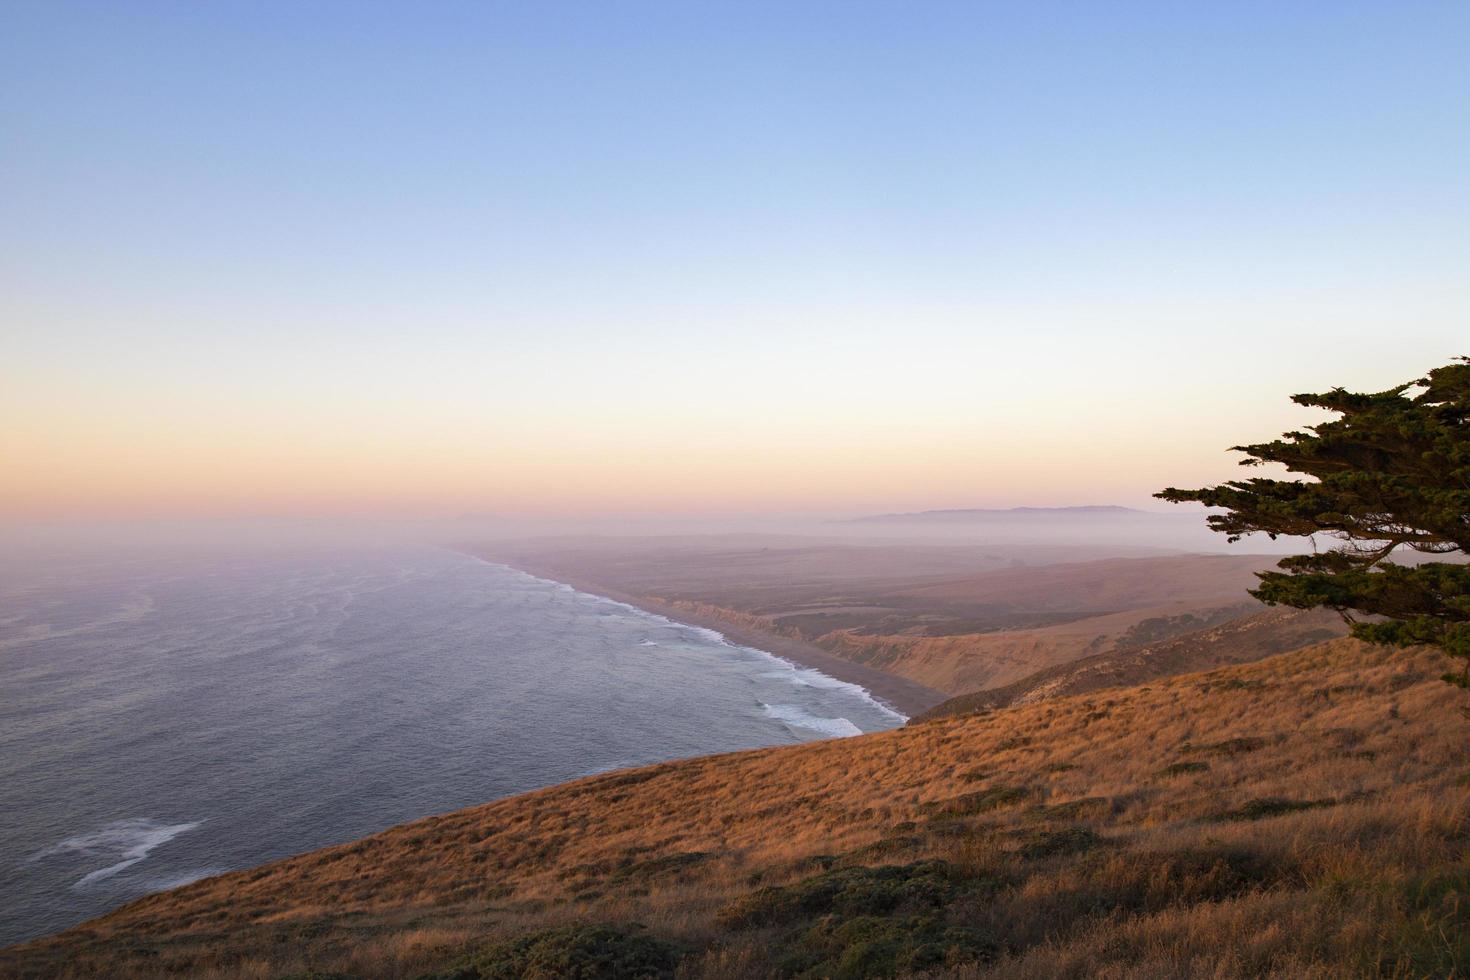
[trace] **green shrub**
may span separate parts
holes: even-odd
[[[717,919],[728,928],[781,927],[772,955],[780,975],[789,977],[842,980],[896,975],[990,958],[998,946],[976,930],[946,923],[944,908],[965,890],[973,890],[980,882],[964,878],[948,862],[933,860],[898,866],[838,868],[787,886],[762,888],[722,909]]]
[[[861,864],[886,858],[903,852],[916,850],[925,844],[924,838],[909,834],[900,834],[883,838],[873,843],[856,849],[843,855],[843,862],[849,864]]]
[[[1082,827],[1071,827],[1059,830],[1038,832],[1023,843],[1019,850],[1022,857],[1029,859],[1036,859],[1054,856],[1080,853],[1093,849],[1101,842],[1101,838],[1088,828]]]
[[[1061,803],[1048,805],[1038,805],[1034,811],[1043,818],[1053,820],[1070,820],[1077,819],[1085,814],[1092,815],[1099,815],[1106,812],[1111,807],[1112,799],[1105,797],[1087,797]]]
[[[1057,890],[1030,903],[1029,914],[1061,931],[1092,916],[1134,913],[1152,914],[1166,909],[1224,900],[1300,877],[1297,865],[1243,848],[1214,845],[1165,851],[1099,852],[1079,855],[1065,867]]]
[[[1180,746],[1180,752],[1187,754],[1207,754],[1233,756],[1257,751],[1267,745],[1267,739],[1260,737],[1248,736],[1227,739],[1219,742],[1196,745],[1187,742]]]
[[[1382,975],[1451,977],[1463,975],[1470,960],[1470,865],[1436,870],[1416,877],[1403,884],[1403,905],[1381,927],[1385,947],[1376,971]]]
[[[1223,815],[1223,819],[1236,820],[1257,820],[1292,812],[1332,806],[1337,802],[1331,799],[1306,801],[1291,800],[1279,797],[1266,797],[1250,800],[1239,808]]]
[[[1031,797],[1031,790],[1019,787],[998,786],[926,804],[925,809],[936,818],[942,819],[968,816],[1019,803]]]
[[[860,916],[849,918],[828,915],[786,944],[784,953],[776,965],[780,975],[808,980],[862,980],[906,975],[919,971],[990,959],[998,946],[974,929],[949,925],[937,914],[892,917]]]
[[[736,928],[784,923],[831,914],[846,916],[887,914],[899,909],[933,909],[943,905],[957,892],[958,884],[953,868],[945,862],[935,860],[905,865],[839,868],[786,886],[763,888],[739,899],[722,909],[717,918],[723,925]]]
[[[535,932],[493,944],[443,972],[432,975],[432,980],[666,980],[673,977],[680,953],[675,946],[639,932],[602,925],[580,924]]]

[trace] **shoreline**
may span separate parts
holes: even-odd
[[[577,591],[622,603],[683,625],[711,630],[720,634],[731,644],[759,650],[803,668],[815,670],[834,679],[858,686],[883,705],[906,717],[905,722],[948,699],[948,695],[910,680],[840,658],[808,642],[765,632],[730,623],[720,618],[677,608],[653,598],[635,596],[550,566],[510,559],[471,547],[457,549],[469,555],[543,579],[567,585]]]

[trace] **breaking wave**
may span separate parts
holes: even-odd
[[[833,737],[848,737],[863,734],[862,730],[845,717],[827,718],[815,716],[796,706],[759,702],[765,714],[788,725],[809,729]]]
[[[116,821],[91,832],[67,838],[31,856],[32,863],[61,856],[110,862],[84,875],[73,884],[73,888],[82,889],[113,876],[145,860],[153,850],[183,833],[196,829],[203,821],[174,824],[166,824],[143,816]]]

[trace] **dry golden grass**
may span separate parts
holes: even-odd
[[[937,857],[972,886],[942,910],[945,920],[992,936],[995,953],[987,962],[940,965],[931,975],[964,977],[1445,975],[1468,968],[1470,911],[1459,908],[1470,878],[1465,696],[1437,680],[1440,659],[1432,652],[1395,652],[1341,639],[1246,666],[933,722],[879,735],[689,760],[599,776],[391,829],[375,837],[153,895],[61,935],[0,952],[0,969],[13,976],[127,976],[272,977],[307,968],[373,977],[416,976],[489,939],[576,921],[636,923],[686,948],[681,977],[769,976],[783,935],[778,927],[736,928],[719,911],[762,886],[802,881],[827,867],[897,865]]]
[[[1162,628],[1165,636],[1213,625],[1258,611],[1259,604],[1232,597],[1227,600],[1179,602],[1087,617],[1060,624],[1032,629],[1012,629],[938,636],[871,634],[840,630],[816,637],[811,641],[820,648],[844,659],[897,675],[954,696],[1019,682],[1043,670],[1126,647],[1130,637],[1156,624],[1173,623],[1174,629]]]
[[[1259,661],[1271,656],[1346,635],[1348,626],[1337,613],[1326,610],[1307,611],[1277,607],[1232,619],[1222,624],[1162,640],[1109,653],[1092,655],[1044,669],[1003,687],[993,687],[952,698],[920,714],[922,719],[1015,705],[1121,687],[1132,687],[1173,676]]]

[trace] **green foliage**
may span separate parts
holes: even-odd
[[[1037,859],[1062,855],[1076,854],[1091,850],[1101,842],[1101,838],[1090,829],[1083,827],[1069,827],[1058,830],[1037,832],[1023,843],[1019,850],[1021,856],[1028,859]]]
[[[673,976],[680,954],[676,947],[640,932],[601,925],[580,924],[535,932],[491,945],[444,972],[432,975],[431,980],[664,980]]]
[[[1325,535],[1338,541],[1337,547],[1281,560],[1278,571],[1260,573],[1261,585],[1251,593],[1266,602],[1301,608],[1325,608],[1377,617],[1375,622],[1353,622],[1352,634],[1368,641],[1404,646],[1429,643],[1466,662],[1463,671],[1444,679],[1470,688],[1470,565],[1434,561],[1407,567],[1386,561],[1400,547],[1427,554],[1464,554],[1470,541],[1470,358],[1461,358],[1421,379],[1381,392],[1364,394],[1335,389],[1326,393],[1293,395],[1295,403],[1336,413],[1337,418],[1267,443],[1233,447],[1248,455],[1242,465],[1279,464],[1309,480],[1253,478],[1195,490],[1166,489],[1156,496],[1175,502],[1193,501],[1226,510],[1207,518],[1211,527],[1235,540],[1250,533],[1296,536]]]
[[[1251,800],[1235,810],[1224,815],[1224,819],[1237,820],[1257,820],[1292,812],[1333,806],[1337,802],[1329,799],[1304,801],[1292,800],[1279,797],[1266,797]]]
[[[990,958],[997,946],[975,930],[946,923],[944,907],[974,883],[965,881],[949,863],[935,860],[900,866],[854,867],[831,870],[788,886],[763,888],[732,903],[718,915],[722,925],[737,928],[775,926],[784,929],[775,951],[778,971],[782,976],[808,978],[852,978],[885,977]]]
[[[1056,804],[1040,805],[1033,808],[1034,812],[1047,820],[1074,820],[1087,815],[1097,816],[1104,814],[1111,808],[1112,800],[1107,797],[1087,797]]]
[[[1236,756],[1256,751],[1266,746],[1266,739],[1255,736],[1242,736],[1223,740],[1219,742],[1197,745],[1187,742],[1181,744],[1179,750],[1183,754],[1205,754],[1227,756]]]
[[[637,859],[637,852],[626,854],[618,858],[578,865],[559,873],[559,877],[566,879],[580,877],[607,878],[614,882],[647,879],[665,875],[678,874],[710,859],[715,855],[708,852],[691,851],[660,855],[641,861]]]
[[[719,921],[726,926],[745,927],[780,923],[832,913],[846,916],[888,914],[897,909],[933,909],[941,907],[955,895],[959,883],[952,867],[945,862],[935,860],[900,866],[849,867],[828,871],[787,886],[763,888],[734,902],[719,913]]]
[[[1416,877],[1403,885],[1403,903],[1385,918],[1382,929],[1385,948],[1375,971],[1383,975],[1406,976],[1463,976],[1470,967],[1470,867],[1463,866],[1440,869]]]
[[[1014,805],[1031,798],[1033,794],[1031,790],[1021,787],[998,786],[926,804],[925,809],[936,819],[956,819]]]
[[[974,929],[946,924],[938,914],[892,917],[861,916],[850,918],[826,916],[788,943],[776,967],[783,976],[814,980],[861,980],[908,975],[920,971],[990,959],[997,947]]]

